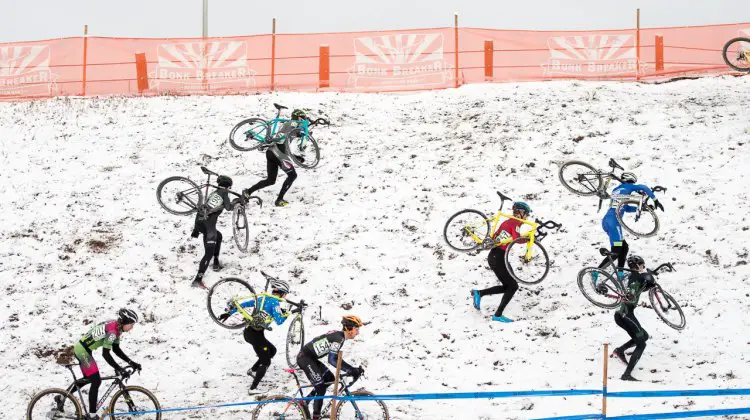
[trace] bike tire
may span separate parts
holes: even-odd
[[[232,215],[233,237],[239,251],[246,253],[249,241],[249,231],[246,212],[246,207],[243,205],[236,205],[233,210]]]
[[[606,309],[614,309],[621,303],[625,292],[621,283],[608,272],[596,267],[588,267],[579,271],[577,278],[578,287],[586,299],[598,307]],[[598,273],[592,277],[591,273]]]
[[[742,42],[747,43],[747,50],[740,48],[740,52],[750,50],[750,38],[744,37],[738,37],[729,40],[724,46],[722,50],[722,56],[726,64],[731,68],[736,71],[744,73],[750,73],[750,62],[746,62],[745,67],[740,67],[736,64],[730,59],[730,48],[733,44]],[[734,53],[739,60],[739,52],[736,52]]]
[[[302,405],[298,402],[284,402],[291,398],[283,395],[273,395],[263,399],[263,402],[257,405],[252,415],[252,420],[266,420],[275,419],[296,420],[308,420],[309,418]]]
[[[584,196],[591,196],[596,195],[598,191],[602,188],[603,180],[600,171],[589,164],[581,161],[568,161],[561,166],[558,172],[559,179],[565,188],[577,195]],[[585,169],[585,174],[577,173],[577,179],[572,178],[567,182],[564,170],[579,166]]]
[[[295,165],[307,169],[311,169],[317,166],[320,161],[320,150],[317,142],[309,132],[306,136],[301,129],[294,129],[287,136],[287,150],[291,159]],[[303,159],[299,159],[300,155]]]
[[[239,151],[252,151],[257,149],[263,145],[270,137],[270,127],[268,122],[260,118],[250,118],[242,121],[234,126],[230,132],[229,137],[229,142],[232,147]],[[248,130],[241,133],[246,138],[242,139],[236,136],[237,133],[240,128],[247,125],[248,126]]]
[[[158,411],[162,409],[158,400],[152,392],[140,386],[125,386],[124,388],[117,390],[110,401],[108,409],[110,414],[113,419],[151,420],[161,420],[162,416],[161,412],[145,414],[136,414],[132,416],[116,415],[117,413],[130,412]],[[145,395],[145,398],[133,398],[139,393]],[[140,401],[149,400],[151,404],[145,405]]]
[[[39,392],[33,396],[26,410],[26,420],[40,420],[50,418],[49,415],[53,410],[56,411],[54,407],[41,415],[35,414],[35,408],[41,409],[41,411],[45,411],[46,409],[40,401],[43,398],[52,394],[60,395],[64,398],[63,409],[64,410],[67,404],[71,403],[75,411],[70,413],[70,417],[53,417],[62,419],[65,418],[80,420],[84,419],[84,411],[79,401],[71,394],[65,390],[57,388],[50,388]],[[52,396],[50,402],[54,402],[54,396]]]
[[[531,260],[537,265],[544,267],[540,270],[541,274],[532,272],[528,267],[531,267],[530,262],[525,259],[526,248],[528,248],[529,239],[524,237],[519,237],[512,241],[505,250],[504,257],[506,267],[510,275],[519,283],[527,285],[537,284],[544,280],[549,272],[550,264],[549,258],[546,250],[539,241],[535,241],[532,246],[532,255]],[[511,256],[515,250],[524,254],[517,256],[515,255]],[[513,265],[518,262],[522,264]]]
[[[680,306],[672,296],[659,287],[655,287],[649,290],[649,300],[654,310],[662,321],[675,330],[681,330],[685,328],[686,324],[686,318]],[[670,310],[672,311],[676,310],[679,316],[679,322],[676,322],[668,318],[667,314]],[[657,294],[660,292],[667,304],[666,308],[663,303],[658,300]]]
[[[286,340],[286,357],[289,367],[293,369],[300,369],[296,361],[298,353],[300,352],[304,343],[304,338],[305,334],[302,316],[298,314],[294,318],[290,324]]]
[[[360,400],[358,401],[349,400],[338,402],[336,407],[337,419],[345,420],[354,419],[365,419],[372,420],[376,419],[389,420],[390,418],[388,408],[382,400]],[[375,394],[365,390],[358,390],[351,392],[351,396],[375,396]],[[359,416],[358,411],[364,411],[362,406],[367,406],[366,414]]]
[[[161,207],[169,213],[177,215],[189,215],[196,212],[198,208],[203,202],[204,198],[199,186],[194,182],[186,177],[178,176],[174,176],[165,179],[157,186],[157,199]],[[184,189],[180,187],[173,197],[179,206],[169,207],[166,195],[173,194],[165,192],[165,187],[172,182],[175,186],[177,181],[187,183],[190,188]]]
[[[449,218],[444,227],[444,238],[446,242],[452,249],[462,252],[466,252],[474,250],[481,246],[483,242],[478,242],[470,235],[472,234],[483,241],[487,239],[491,234],[491,228],[490,221],[482,212],[472,209],[465,209],[456,213]],[[460,227],[451,227],[451,222],[464,215],[471,221],[468,223],[460,223]]]
[[[254,303],[251,311],[247,311],[254,315],[257,311],[257,295],[251,285],[242,279],[229,277],[223,279],[211,286],[208,292],[207,301],[207,309],[212,320],[221,326],[228,329],[239,329],[245,327],[248,322],[237,310],[225,320],[221,320],[219,317],[230,310],[234,304],[230,299],[237,296],[242,296],[248,299],[251,295]],[[236,289],[230,290],[231,283],[235,285]],[[218,293],[221,288],[222,292]],[[223,310],[219,309],[223,306]]]
[[[655,235],[658,231],[660,226],[658,217],[653,208],[649,207],[641,208],[639,218],[647,217],[654,222],[647,224],[645,229],[639,229],[635,227],[635,221],[625,217],[635,213],[624,212],[625,206],[629,206],[640,207],[640,201],[631,199],[620,202],[617,207],[615,215],[618,221],[627,232],[639,237],[650,237]],[[649,226],[653,223],[653,227]]]

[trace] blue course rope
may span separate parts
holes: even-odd
[[[720,416],[744,414],[750,414],[750,407],[746,408],[727,409],[713,410],[691,411],[683,412],[661,413],[648,414],[630,415],[610,417],[605,417],[608,419],[633,420],[646,419],[665,419],[680,418],[697,417]]]
[[[713,390],[685,390],[663,391],[637,391],[615,392],[608,392],[606,397],[621,398],[633,398],[656,397],[669,397],[692,396],[713,396],[736,395],[750,395],[750,389],[717,389]]]
[[[581,415],[565,416],[559,417],[539,418],[533,420],[574,420],[597,419],[604,419],[605,417],[600,414],[590,414],[588,415]]]

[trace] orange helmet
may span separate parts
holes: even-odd
[[[364,324],[363,323],[359,317],[355,315],[345,315],[342,319],[342,325],[345,329],[349,329],[355,327],[357,328],[362,326]]]

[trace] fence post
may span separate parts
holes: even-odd
[[[271,59],[271,91],[275,90],[275,67],[276,33],[276,18],[274,17],[272,21],[272,36]]]
[[[342,351],[338,351],[337,356],[337,362],[334,382],[333,393],[334,398],[337,394],[342,360]],[[336,411],[337,401],[332,397],[331,406],[331,411],[330,420],[336,420]]]
[[[656,72],[664,71],[664,51],[663,36],[657,35],[655,37],[655,68]]]
[[[454,39],[455,51],[455,76],[454,87],[458,89],[459,83],[459,46],[458,23],[458,14],[456,11],[454,14],[454,35],[455,41]]]
[[[330,87],[330,49],[328,45],[320,45],[319,62],[319,88],[326,88]]]
[[[87,74],[87,59],[88,37],[88,26],[87,23],[84,27],[83,49],[82,84],[82,92],[81,96],[86,96]]]
[[[602,414],[603,418],[606,418],[607,408],[607,398],[606,400],[607,392],[607,387],[608,365],[608,360],[609,356],[608,351],[608,344],[606,343],[604,344],[603,365],[603,376],[602,399]]]
[[[636,56],[637,54],[636,63],[636,82],[640,79],[640,49],[640,10],[638,7],[637,11],[636,22]]]
[[[137,81],[137,85],[138,93],[141,94],[145,91],[149,89],[148,74],[147,68],[146,53],[136,53],[135,56],[136,67]]]
[[[493,65],[494,57],[494,45],[493,40],[484,40],[484,49],[485,77],[485,81],[489,81],[493,80],[493,73],[494,69]]]

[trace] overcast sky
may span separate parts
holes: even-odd
[[[284,1],[232,0],[209,0],[209,36],[223,36],[271,33],[271,18],[277,17],[277,33],[294,33],[356,31],[453,26],[453,12],[459,12],[459,26],[504,29],[573,30],[630,28],[635,26],[636,8],[641,7],[641,27],[676,26],[750,22],[750,4],[737,0],[639,0],[635,1],[601,0],[452,0],[379,0],[373,1],[351,0],[288,0]],[[89,35],[125,37],[201,37],[202,0],[0,0],[0,42],[20,41],[82,35],[83,24],[89,24]]]

